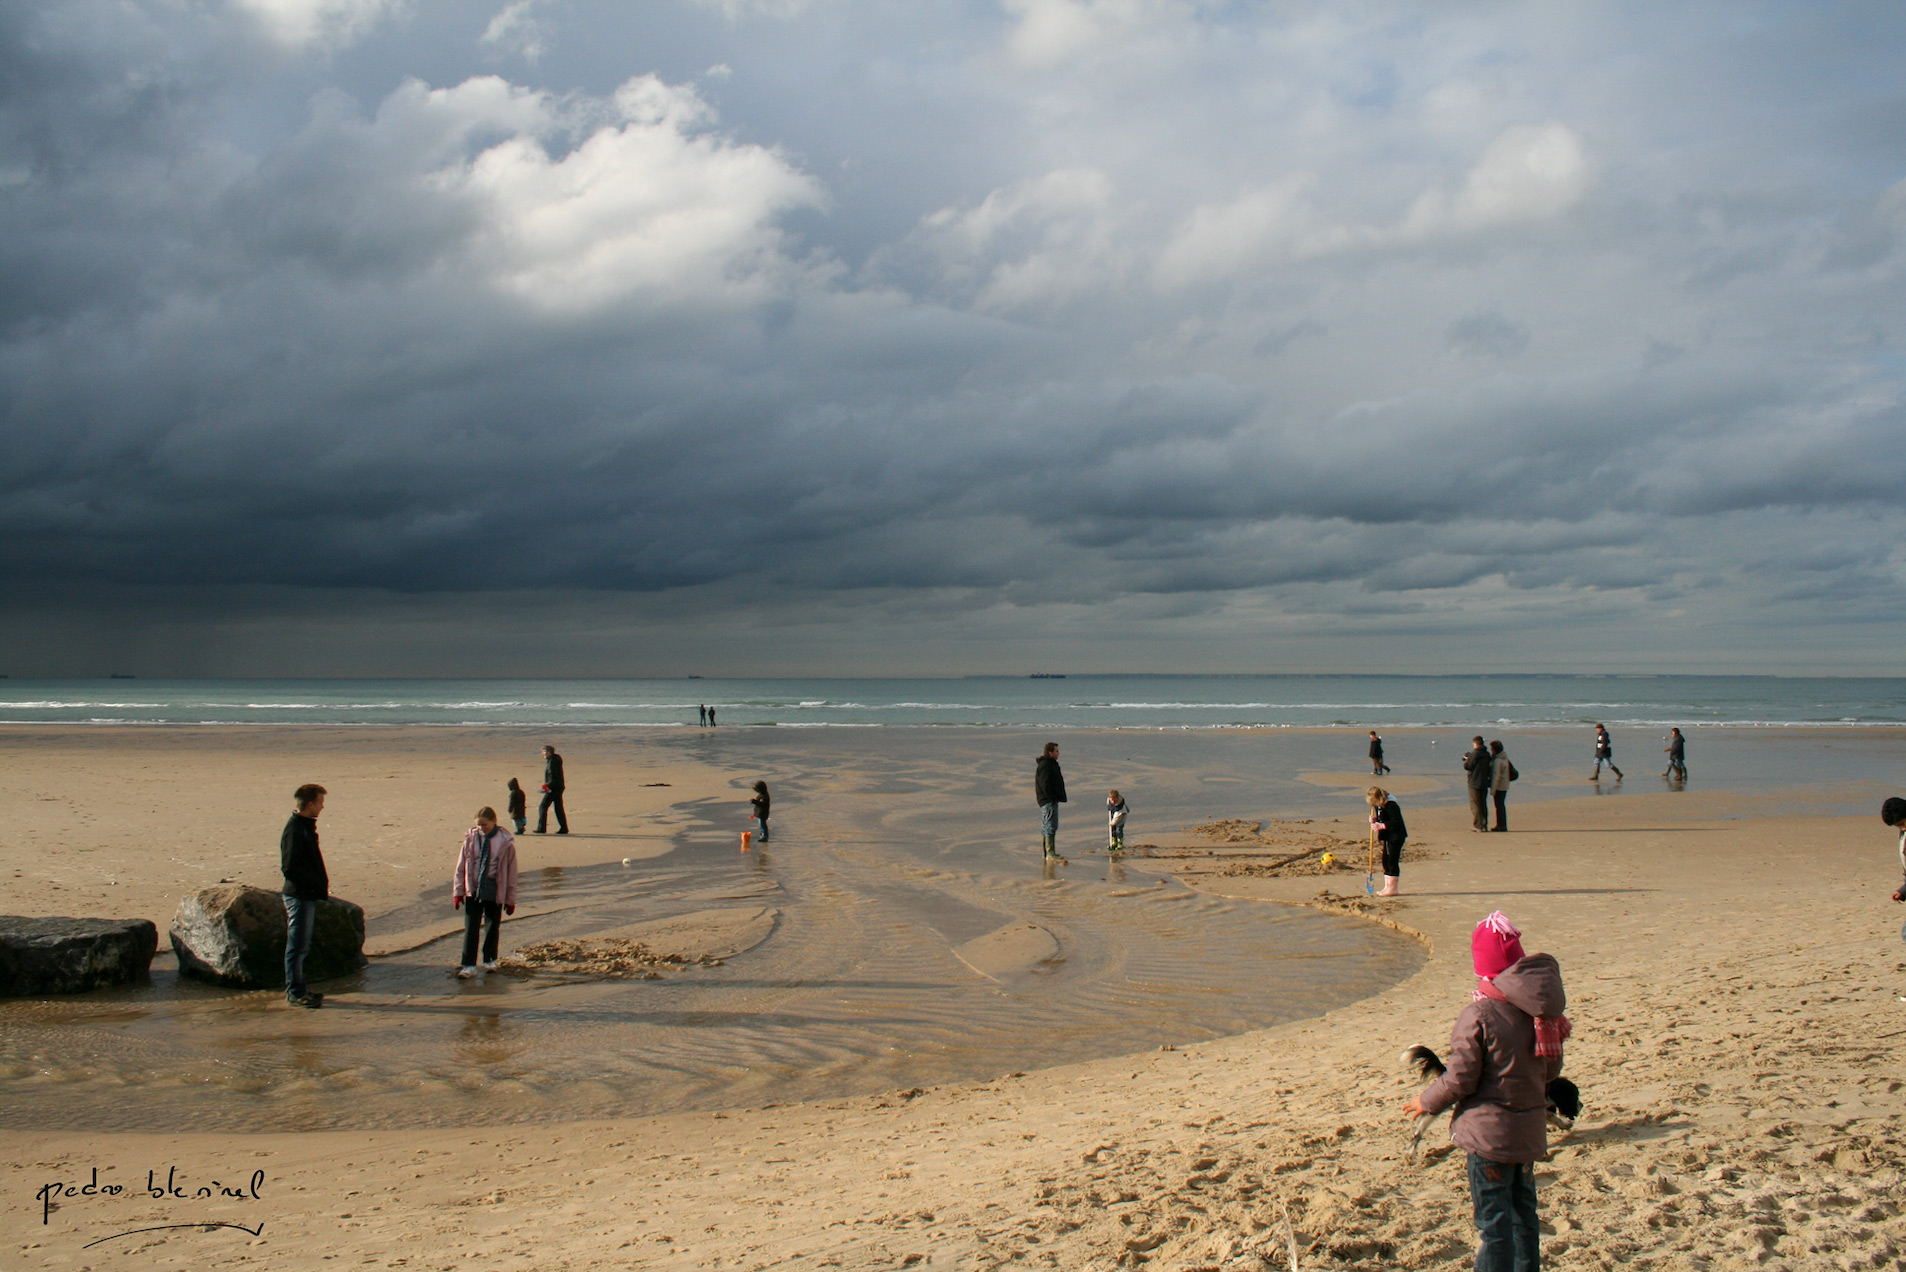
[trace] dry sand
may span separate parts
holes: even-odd
[[[1355,894],[1345,906],[1417,934],[1433,951],[1419,975],[1329,1016],[1208,1043],[964,1085],[786,1107],[506,1129],[232,1136],[6,1132],[7,1268],[231,1267],[550,1268],[1059,1267],[1284,1268],[1293,1242],[1302,1268],[1465,1268],[1474,1249],[1460,1152],[1406,1161],[1408,1084],[1394,1057],[1408,1043],[1441,1045],[1468,992],[1467,931],[1480,915],[1500,906],[1563,965],[1577,1031],[1567,1058],[1587,1110],[1538,1171],[1548,1267],[1895,1268],[1906,1251],[1898,1069],[1906,1055],[1906,955],[1895,934],[1893,841],[1875,819],[1758,817],[1727,821],[1739,803],[1689,792],[1512,805],[1513,835],[1468,835],[1461,809],[1414,810],[1401,900],[1369,903],[1355,874],[1270,878],[1201,852],[1171,861],[1200,887],[1271,902],[1312,903],[1324,885]],[[9,767],[7,867],[22,911],[165,914],[166,889],[250,844],[251,827],[283,815],[255,786],[284,767],[222,737],[104,740],[104,732],[73,741],[40,775]],[[383,832],[393,894],[410,899],[413,874],[440,866],[461,815],[380,827],[339,797],[339,836]],[[654,839],[671,812],[633,780],[672,780],[709,798],[739,799],[725,774],[644,775],[636,747],[612,814],[597,794],[571,814]],[[415,744],[429,771],[410,774],[455,808],[500,786],[492,737]],[[139,1187],[174,1173],[184,1198],[71,1196],[41,1222],[46,1183],[85,1184],[97,1167],[99,1182]],[[150,847],[143,874],[89,868],[71,824],[96,843]],[[224,804],[195,828],[161,829],[171,810],[200,807],[174,789],[188,769]],[[334,791],[388,778],[348,746],[323,771]],[[83,763],[110,795],[90,802],[49,788],[47,775]],[[258,1199],[191,1197],[212,1179],[242,1190],[263,1170]],[[987,951],[1009,969],[1030,947],[1008,932]],[[113,1231],[191,1221],[194,1225],[82,1246]],[[563,845],[594,859],[627,854],[622,842]],[[1183,835],[1160,846],[1209,847],[1211,839]],[[257,1235],[203,1223],[264,1224]]]

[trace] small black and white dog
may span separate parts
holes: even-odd
[[[1546,1083],[1547,1115],[1550,1126],[1562,1130],[1569,1129],[1580,1115],[1582,1106],[1579,1088],[1566,1077],[1558,1077]],[[1445,1074],[1446,1066],[1435,1051],[1425,1046],[1417,1045],[1406,1049],[1401,1056],[1401,1062],[1425,1083],[1433,1082]],[[1416,1118],[1410,1146],[1410,1156],[1413,1161],[1418,1153],[1422,1139],[1430,1126],[1440,1114],[1427,1114]]]

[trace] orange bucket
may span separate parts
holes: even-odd
[[[751,851],[753,835],[751,831],[744,830],[740,834],[740,851],[744,853]]]

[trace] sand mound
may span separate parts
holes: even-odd
[[[652,979],[661,977],[660,968],[681,968],[692,965],[719,966],[726,960],[706,955],[691,958],[678,953],[656,951],[641,942],[622,940],[568,939],[534,943],[500,959],[502,969],[533,973],[538,971],[612,978],[638,976]]]
[[[727,959],[755,947],[771,935],[778,912],[770,907],[717,909],[595,931],[579,937],[544,941],[524,946],[500,960],[502,968],[525,973],[541,972],[609,978],[636,977],[658,979],[664,970],[700,966],[721,966]]]
[[[954,948],[953,953],[972,970],[990,979],[998,980],[1027,974],[1057,958],[1060,950],[1059,943],[1049,931],[1028,921],[1008,925]]]

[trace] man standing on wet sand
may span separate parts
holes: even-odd
[[[1467,773],[1467,783],[1473,831],[1485,833],[1489,831],[1489,804],[1494,772],[1493,759],[1481,736],[1475,736],[1472,749],[1461,761]]]
[[[294,790],[294,810],[281,835],[282,898],[287,918],[287,938],[284,962],[288,1004],[313,1009],[322,1006],[322,995],[308,992],[304,967],[312,940],[318,902],[328,897],[328,875],[321,855],[317,825],[328,791],[319,784],[305,784]]]
[[[1044,858],[1062,860],[1056,850],[1056,835],[1058,827],[1058,804],[1068,801],[1063,776],[1058,759],[1059,747],[1056,742],[1047,742],[1035,765],[1035,797],[1041,811],[1043,840],[1042,849]]]
[[[547,833],[548,815],[553,804],[558,824],[558,834],[569,834],[563,799],[565,787],[563,761],[552,745],[544,745],[543,752],[545,757],[544,792],[539,808],[538,821],[534,833],[541,834]]]

